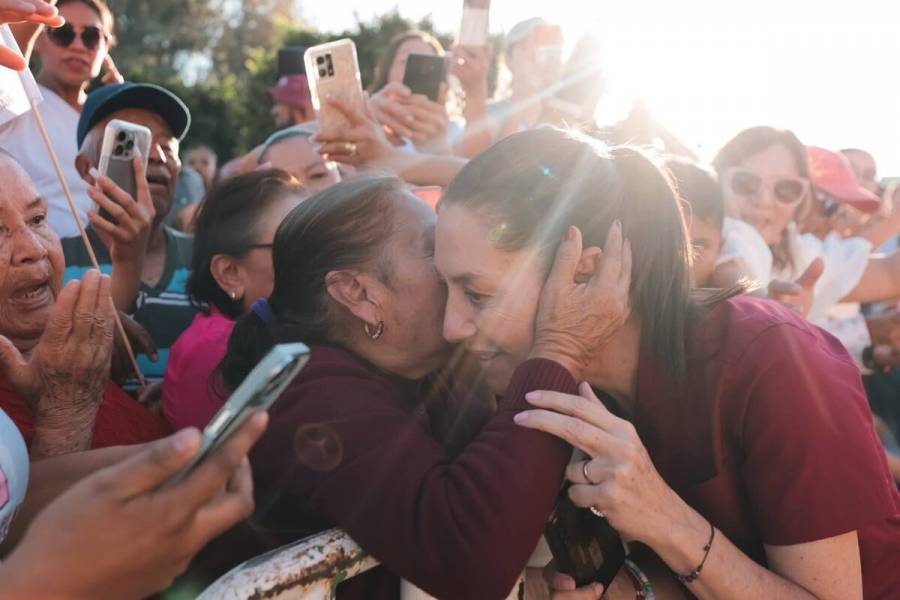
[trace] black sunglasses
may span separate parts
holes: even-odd
[[[77,34],[74,28],[71,24],[67,23],[58,28],[47,30],[48,38],[57,46],[63,48],[69,47],[74,41]],[[87,26],[82,30],[80,34],[82,42],[85,48],[91,51],[95,50],[99,45],[101,38],[105,41],[109,38],[98,26]]]

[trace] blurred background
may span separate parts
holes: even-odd
[[[568,50],[588,28],[602,40],[597,56],[606,83],[596,116],[600,125],[622,120],[637,100],[646,105],[653,117],[702,158],[708,158],[734,132],[757,123],[790,128],[809,144],[833,148],[862,147],[877,155],[882,175],[900,175],[900,76],[891,65],[900,55],[900,3],[875,0],[835,1],[771,0],[583,2],[574,0],[493,0],[491,28],[499,48],[503,33],[525,17],[540,16],[563,27]],[[308,45],[347,36],[356,41],[365,86],[377,57],[393,35],[414,26],[436,34],[448,47],[459,24],[461,3],[444,0],[324,0],[109,0],[118,17],[119,47],[112,53],[127,77],[163,83],[176,91],[193,107],[196,120],[190,136],[211,143],[223,158],[250,148],[264,130],[274,130],[268,107],[259,101],[275,80],[275,53],[281,45]]]

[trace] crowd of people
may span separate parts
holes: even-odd
[[[284,48],[269,100],[278,129],[250,152],[222,164],[206,141],[190,138],[191,108],[163,86],[124,80],[114,64],[115,17],[102,0],[0,0],[0,24],[10,23],[21,51],[0,50],[0,68],[23,69],[36,54],[40,109],[75,205],[70,207],[32,114],[25,113],[0,126],[0,598],[143,598],[179,583],[201,588],[246,559],[334,527],[345,530],[380,566],[337,587],[337,598],[510,598],[900,599],[900,191],[879,181],[874,158],[863,150],[806,146],[790,131],[761,125],[736,133],[706,166],[640,106],[621,124],[598,128],[593,117],[603,87],[583,52],[564,63],[562,30],[540,17],[521,22],[506,34],[498,94],[488,96],[489,46],[444,46],[429,34],[413,30],[396,37],[380,59],[363,105],[323,98],[350,126],[321,133],[298,49]],[[542,534],[564,486],[569,500],[609,523],[627,543],[630,559],[606,590],[556,571]],[[175,484],[171,481],[198,453],[201,431],[271,347],[301,341],[311,348],[311,360],[267,413],[256,412],[212,457]],[[133,159],[134,195],[99,173],[104,130],[115,119],[148,128],[150,155]],[[402,82],[410,54],[444,56],[449,74],[435,99],[414,93]],[[137,353],[135,372],[116,318]]]

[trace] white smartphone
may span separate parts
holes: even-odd
[[[117,119],[109,121],[105,129],[98,168],[100,175],[108,177],[136,200],[137,184],[134,175],[132,160],[138,151],[141,155],[145,171],[148,164],[152,135],[148,128],[137,124]]]
[[[252,411],[269,409],[308,362],[310,353],[309,348],[301,343],[275,345],[231,395],[224,405],[203,431],[200,451],[192,462],[171,479],[171,483],[176,483],[188,475],[221,446],[246,420]]]
[[[341,112],[333,108],[325,101],[327,97],[337,98],[359,110],[363,109],[365,100],[363,93],[355,43],[349,39],[342,39],[337,41],[315,46],[306,50],[304,57],[313,106],[317,110],[319,131],[323,136],[332,137],[351,127],[351,124]]]
[[[472,46],[479,47],[488,45],[489,31],[489,22],[490,0],[464,0],[462,19],[460,29],[458,34],[457,43],[462,46]]]

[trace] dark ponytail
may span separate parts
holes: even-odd
[[[401,179],[385,176],[366,176],[342,182],[306,200],[290,212],[278,229],[273,245],[274,289],[268,301],[271,314],[260,315],[253,311],[238,319],[229,340],[227,353],[220,366],[223,382],[229,390],[237,387],[274,344],[300,341],[308,345],[342,342],[341,325],[335,317],[325,280],[329,272],[351,269],[376,271],[386,279],[391,267],[378,259],[391,235],[395,211],[406,191]]]

